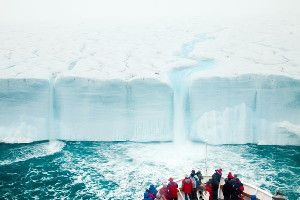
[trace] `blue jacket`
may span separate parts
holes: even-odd
[[[149,188],[149,191],[156,196],[158,192],[154,185],[152,183]]]
[[[146,191],[144,194],[144,200],[153,200],[150,196],[149,198],[149,193]]]

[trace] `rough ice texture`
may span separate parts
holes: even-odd
[[[41,78],[48,79],[52,73],[101,79],[116,79],[129,80],[135,78],[149,77],[167,81],[169,70],[175,67],[184,67],[192,65],[197,65],[199,60],[210,59],[215,61],[214,67],[202,73],[202,76],[230,76],[248,73],[271,74],[278,74],[299,78],[300,74],[299,64],[300,60],[300,38],[299,34],[300,30],[299,17],[273,16],[269,17],[253,16],[249,18],[244,17],[236,18],[223,18],[221,22],[210,18],[192,19],[169,19],[147,20],[141,22],[127,21],[94,21],[70,24],[41,23],[25,24],[0,24],[0,78]]]
[[[188,111],[190,114],[190,138],[194,140],[206,140],[210,143],[215,144],[225,143],[226,144],[252,143],[265,144],[277,144],[282,145],[286,144],[295,145],[300,145],[300,134],[299,130],[300,118],[300,80],[293,79],[288,77],[269,75],[270,76],[254,75],[245,75],[232,78],[222,78],[218,77],[210,78],[200,78],[193,81],[189,90]]]
[[[190,140],[207,141],[214,144],[225,143],[291,144],[300,145],[299,137],[300,117],[299,103],[300,57],[300,27],[298,17],[290,18],[272,16],[255,18],[223,19],[221,23],[212,19],[168,19],[137,22],[94,21],[89,23],[65,24],[0,24],[0,95],[0,140],[7,142],[29,141],[47,139],[86,140],[102,140],[165,141],[174,139],[174,131],[186,134]],[[172,69],[185,67],[181,74],[171,74],[180,71]],[[175,105],[174,97],[180,98],[180,105]],[[186,124],[173,125],[181,121]],[[172,130],[179,126],[183,130]]]
[[[58,124],[57,128],[58,138],[69,140],[83,140],[120,141],[128,140],[135,141],[168,141],[172,140],[172,120],[173,94],[171,88],[165,84],[152,79],[146,80],[136,80],[128,82],[117,80],[111,80],[107,81],[99,80],[92,80],[84,78],[68,77],[64,77],[57,80],[55,86],[54,116]]]
[[[50,104],[49,89],[49,85],[48,80],[30,79],[0,79],[0,141],[9,142],[29,142],[37,140],[42,140],[49,139],[49,120],[49,108]]]

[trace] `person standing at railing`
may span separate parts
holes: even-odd
[[[234,200],[242,200],[244,199],[243,196],[244,187],[240,180],[238,178],[234,178],[233,181],[231,196],[231,198],[229,199]]]
[[[192,170],[191,173],[190,178],[192,181],[192,188],[193,186],[192,191],[191,198],[189,199],[194,200],[198,200],[197,195],[197,182],[199,182],[198,177],[197,178],[195,170]]]
[[[203,177],[201,171],[197,171],[197,173],[196,174],[198,179],[197,186],[198,192],[199,190],[200,200],[204,199],[203,198],[203,192],[202,181]]]
[[[160,189],[158,194],[156,198],[160,200],[168,200],[169,195],[168,192],[167,184],[165,183],[164,183],[161,189]]]
[[[216,172],[212,175],[212,182],[213,196],[213,200],[218,200],[218,191],[220,182],[222,175],[222,169],[218,169],[214,171]]]
[[[145,193],[144,194],[144,199],[142,200],[154,200],[155,198],[155,196],[148,190],[150,189],[146,189]]]
[[[150,193],[152,193],[156,198],[156,196],[158,192],[156,188],[152,183],[149,188]]]
[[[169,196],[169,200],[178,200],[178,184],[175,182],[174,182],[173,178],[169,178],[169,182],[167,187],[168,189]]]
[[[225,183],[222,188],[223,196],[224,196],[224,200],[230,200],[232,186],[231,181],[234,177],[231,172],[229,172],[226,179],[225,178]]]
[[[208,179],[210,180],[207,182],[206,181],[205,188],[205,195],[208,191],[209,195],[209,200],[213,200],[213,192],[212,183],[212,179]]]
[[[193,184],[191,178],[190,179],[188,175],[186,175],[184,179],[182,181],[182,191],[183,191],[185,196],[185,200],[190,200],[188,199],[192,200],[192,198]]]

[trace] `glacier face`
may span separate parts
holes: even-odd
[[[228,78],[228,77],[201,78],[193,80],[190,87],[188,99],[189,103],[189,107],[187,111],[190,115],[189,123],[190,131],[189,137],[193,140],[209,141],[207,143],[218,144],[222,143],[229,144],[249,143],[268,144],[281,144],[300,145],[300,133],[298,128],[300,123],[300,81],[295,79],[281,76],[244,75],[242,76]]]
[[[49,138],[49,120],[50,96],[49,84],[48,80],[34,79],[0,79],[0,141],[7,142],[24,142],[36,140],[44,140]]]
[[[26,142],[49,139],[79,140],[116,141],[169,141],[181,139],[188,139],[194,141],[205,141],[211,144],[240,144],[249,143],[287,145],[300,145],[300,80],[282,76],[249,74],[235,77],[203,77],[193,78],[189,81],[179,90],[184,90],[175,95],[174,89],[166,83],[153,79],[139,79],[128,81],[91,79],[79,77],[70,77],[59,76],[50,80],[30,79],[1,79],[0,84],[1,91],[0,99],[1,117],[0,125],[1,129],[0,140],[4,142]]]
[[[173,96],[171,88],[165,84],[152,79],[144,80],[135,80],[128,82],[117,80],[111,80],[107,81],[74,77],[63,77],[57,79],[54,86],[54,125],[57,132],[57,138],[68,140],[89,140],[112,141],[122,141],[126,140],[135,141],[167,141],[172,140],[172,118]]]

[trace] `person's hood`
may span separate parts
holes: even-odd
[[[155,188],[155,187],[152,183],[149,188],[151,189],[152,188],[156,189]]]
[[[186,183],[190,183],[191,181],[191,179],[190,178],[186,178],[184,179]]]
[[[229,172],[227,178],[229,179],[233,179],[234,177],[231,172]]]
[[[221,175],[222,173],[222,169],[221,168],[214,171],[218,172],[217,173]]]

